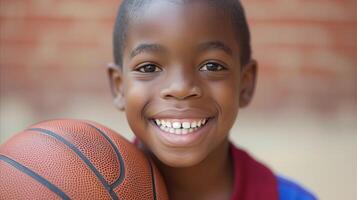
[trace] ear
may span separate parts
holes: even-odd
[[[116,107],[121,111],[124,111],[125,109],[125,103],[123,85],[123,77],[121,67],[118,66],[112,63],[111,63],[107,65],[107,70],[109,78],[111,91],[113,96],[113,102]]]
[[[241,107],[245,107],[251,102],[255,89],[257,74],[258,63],[254,60],[252,60],[242,68],[241,77],[240,97],[240,102],[239,106]]]

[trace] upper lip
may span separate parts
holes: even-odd
[[[199,119],[208,118],[213,117],[213,114],[207,112],[207,111],[200,109],[190,108],[188,109],[167,109],[156,112],[152,115],[151,116],[152,119],[194,119],[192,118]]]

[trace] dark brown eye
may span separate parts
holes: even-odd
[[[200,69],[200,71],[220,71],[225,69],[222,65],[217,63],[214,63],[210,62],[212,63],[207,63],[203,65]]]
[[[151,64],[147,64],[137,68],[136,70],[143,73],[150,73],[163,71],[160,68],[155,65]]]

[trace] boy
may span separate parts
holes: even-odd
[[[245,200],[268,199],[315,199],[312,195],[293,183],[275,176],[269,169],[229,142],[228,136],[237,116],[239,108],[247,106],[251,100],[255,86],[257,63],[251,58],[250,35],[242,6],[238,0],[124,0],[119,10],[114,33],[114,51],[115,65],[110,65],[108,69],[112,91],[114,95],[114,104],[121,110],[125,110],[128,122],[137,138],[137,145],[152,157],[161,171],[166,182],[170,198],[174,200],[193,199],[240,199]]]

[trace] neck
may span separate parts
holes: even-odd
[[[227,141],[221,145],[208,156],[205,160],[194,166],[178,168],[176,167],[171,167],[164,164],[157,160],[155,160],[166,182],[167,188],[169,193],[170,199],[229,199],[233,189],[233,174],[232,163],[229,151],[229,142]]]

